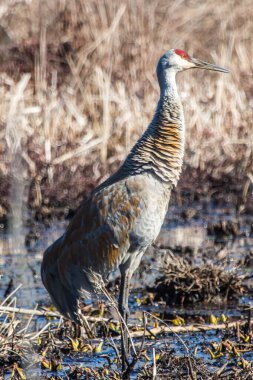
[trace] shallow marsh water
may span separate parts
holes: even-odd
[[[203,207],[196,207],[192,210],[174,207],[170,208],[162,230],[156,244],[157,248],[150,248],[144,257],[141,271],[137,272],[132,282],[133,288],[139,290],[132,291],[130,299],[131,320],[136,320],[141,317],[140,307],[136,300],[141,297],[143,286],[152,284],[156,278],[160,259],[164,253],[164,249],[170,248],[178,255],[190,255],[193,262],[197,265],[214,260],[229,260],[228,268],[232,269],[233,261],[244,260],[248,257],[248,267],[242,267],[242,271],[247,272],[251,277],[253,265],[253,218],[248,215],[238,216],[231,207],[215,208],[210,203]],[[1,300],[3,300],[8,286],[10,291],[23,284],[16,294],[18,307],[33,308],[37,305],[49,305],[50,301],[48,295],[41,282],[40,275],[40,266],[43,250],[63,233],[68,223],[67,221],[55,221],[47,227],[39,223],[26,226],[22,224],[13,228],[11,233],[2,231],[0,237],[0,270],[1,274],[0,291]],[[202,305],[195,307],[177,307],[169,308],[162,304],[155,304],[151,306],[140,306],[143,311],[155,312],[182,315],[190,320],[196,316],[207,317],[212,313],[219,316],[222,312],[231,318],[240,318],[244,304],[253,306],[253,295],[248,294],[241,297],[239,304],[220,305],[208,307]],[[210,356],[205,349],[208,342],[214,342],[220,339],[222,332],[210,331],[209,332],[180,334],[190,352],[194,352],[195,348],[198,347],[197,356],[205,360],[212,367],[219,367],[225,359],[210,360]],[[100,355],[102,354],[114,356],[114,350],[105,342],[101,354],[77,354],[74,358],[67,355],[63,357],[63,370],[59,372],[59,376],[66,376],[70,365],[93,367],[103,366],[108,361]],[[152,341],[146,340],[147,354],[151,358],[152,346],[158,351],[166,347],[172,349],[175,353],[183,355],[187,353],[185,347],[177,336],[171,334]],[[238,234],[233,236],[208,236],[208,226],[217,224],[221,221],[235,221],[239,226]],[[36,374],[37,378],[50,372],[41,371],[39,363],[28,370],[29,377]],[[137,365],[133,375],[134,379],[145,362],[144,358]],[[37,328],[41,328],[46,322],[41,316],[37,321]],[[253,353],[246,353],[244,357],[248,360],[253,360]],[[252,289],[253,283],[252,278],[247,283]],[[35,357],[31,352],[31,362]],[[6,379],[10,377],[10,373],[6,373]],[[191,214],[195,215],[189,218]]]

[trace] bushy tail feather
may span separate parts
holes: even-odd
[[[59,272],[57,263],[61,245],[62,238],[60,238],[51,246],[45,251],[41,267],[41,275],[42,281],[50,296],[54,305],[55,305],[60,313],[65,317],[72,320],[78,324],[80,324],[79,307],[79,294],[75,287],[70,288],[65,286],[62,282]]]
[[[58,273],[58,269],[55,264],[53,269],[51,266],[49,273],[43,273],[42,276],[43,283],[51,297],[53,303],[61,314],[66,318],[72,320],[78,324],[81,324],[80,319],[78,311],[79,309],[79,296],[78,292],[73,289],[68,289],[61,283],[59,274]]]
[[[49,293],[54,304],[57,308],[58,310],[65,318],[73,320],[76,324],[81,324],[79,313],[78,314],[79,308],[79,296],[72,293],[66,288],[62,287],[62,291],[59,292],[55,290],[53,294],[52,291]],[[58,293],[62,293],[63,295],[64,296],[59,297]]]

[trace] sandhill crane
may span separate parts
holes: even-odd
[[[119,310],[123,318],[127,323],[128,307],[129,283],[133,273],[139,265],[141,258],[148,246],[152,244],[158,235],[165,217],[172,188],[176,185],[181,172],[184,152],[185,131],[183,110],[178,93],[175,79],[178,72],[193,68],[205,69],[227,73],[226,69],[191,57],[183,50],[171,49],[160,58],[157,68],[157,75],[160,87],[160,98],[153,119],[144,133],[134,146],[123,163],[116,172],[103,183],[97,187],[81,205],[72,220],[64,235],[51,245],[44,254],[41,270],[42,280],[51,297],[54,304],[65,317],[79,323],[78,302],[80,297],[88,298],[96,288],[96,279],[99,275],[105,282],[110,273],[119,268],[121,273],[121,282],[119,298]],[[127,349],[128,345],[126,331],[123,327],[122,338],[122,354],[123,372],[126,368]]]

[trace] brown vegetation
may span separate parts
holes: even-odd
[[[1,217],[11,205],[14,213],[13,199],[19,198],[21,203],[17,207],[28,204],[33,207],[70,205],[75,208],[82,196],[107,174],[113,171],[148,124],[154,111],[159,93],[155,72],[155,67],[160,54],[172,47],[183,48],[196,57],[231,68],[230,76],[190,71],[178,76],[179,88],[185,110],[187,130],[184,179],[191,179],[191,186],[196,189],[201,179],[219,181],[227,193],[235,184],[247,198],[252,181],[252,109],[250,105],[252,93],[252,25],[253,11],[250,1],[209,2],[191,1],[127,1],[101,2],[97,0],[85,1],[33,1],[8,0],[1,2],[0,15],[0,94],[0,171]]]
[[[217,263],[196,265],[192,265],[187,259],[173,255],[171,251],[167,251],[163,262],[161,266],[161,276],[156,279],[155,287],[151,289],[155,296],[155,300],[162,300],[171,305],[195,305],[196,303],[213,304],[226,303],[229,301],[238,301],[239,299],[248,288],[242,283],[248,276],[240,274],[234,262],[233,270],[226,269],[228,263]]]
[[[207,369],[205,364],[201,359],[197,360],[188,356],[182,357],[176,357],[171,355],[171,352],[163,352],[159,357],[157,363],[155,380],[176,380],[180,379],[185,380],[216,380],[220,379],[227,380],[246,380],[252,378],[253,372],[251,365],[247,362],[248,366],[244,368],[231,367],[227,368],[227,364],[219,368],[217,368],[215,372]],[[147,366],[138,377],[138,380],[149,380],[154,379],[154,370],[153,366]]]
[[[120,334],[120,324],[116,321],[99,315],[95,317],[91,314],[102,311],[89,306],[83,309],[89,329],[95,333],[97,339],[88,339],[88,332],[81,334],[72,322],[64,320],[55,320],[57,313],[48,311],[21,309],[9,306],[1,306],[0,314],[1,318],[0,327],[1,336],[0,343],[0,377],[11,375],[12,380],[45,378],[74,379],[84,378],[101,379],[99,378],[120,380],[120,357],[118,345]],[[218,325],[214,324],[210,325],[202,324],[195,325],[175,326],[169,325],[147,311],[143,324],[129,324],[129,335],[133,338],[141,338],[142,343],[135,340],[133,344],[140,354],[137,359],[139,366],[139,375],[132,378],[143,379],[204,379],[247,379],[252,377],[252,365],[243,355],[252,353],[253,348],[250,313],[246,321],[244,317],[234,322],[228,322]],[[193,354],[194,345],[188,348],[183,339],[188,334],[198,331],[203,332],[207,330],[219,331],[219,340],[213,343],[206,340],[205,344],[196,346],[201,351],[208,353],[213,362],[212,370],[210,370],[208,364],[198,358],[196,347]],[[184,347],[185,355],[180,357],[167,347],[155,349],[155,340],[161,343],[163,335],[168,333],[174,335]],[[77,365],[75,358],[88,355],[95,356],[92,361],[94,365]],[[42,315],[50,320],[38,332],[36,318]],[[105,363],[95,366],[95,357],[99,354]],[[16,298],[6,300],[2,303],[15,304]],[[148,337],[153,340],[153,356],[152,356]],[[179,337],[178,332],[182,331],[186,334]],[[218,364],[222,357],[222,367]],[[105,347],[107,353],[102,354]],[[23,318],[17,317],[21,314]],[[145,341],[143,335],[147,336]]]

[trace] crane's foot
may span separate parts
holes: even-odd
[[[129,314],[129,310],[128,307],[121,307],[120,309],[120,313],[122,317],[121,326],[121,344],[122,364],[122,373],[124,373],[128,367],[129,365],[128,358],[127,360],[129,353],[129,339],[127,325],[128,318]],[[122,378],[125,380],[125,379],[123,376]]]
[[[128,378],[124,376],[124,372],[125,374],[129,366],[128,355],[129,354],[127,350],[126,349],[126,345],[128,345],[128,338],[126,342],[124,335],[124,333],[122,330],[122,335],[121,340],[122,338],[121,345],[121,352],[122,370],[122,379],[125,380]]]
[[[127,368],[129,364],[127,358],[129,354],[129,339],[128,335],[127,324],[129,313],[129,308],[123,305],[121,305],[120,310],[119,310],[122,317],[121,326],[121,343],[122,363],[122,370],[123,374],[124,372]]]
[[[129,341],[128,332],[125,324],[122,321],[121,326],[121,344],[122,362],[122,371],[124,372],[129,364],[127,358],[129,354]]]

